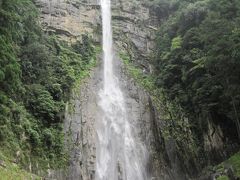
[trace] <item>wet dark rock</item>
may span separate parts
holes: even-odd
[[[236,179],[233,167],[231,166],[227,167],[225,167],[224,173],[228,176],[230,180],[236,180]]]

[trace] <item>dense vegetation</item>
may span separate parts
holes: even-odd
[[[169,126],[172,130],[169,132],[173,138],[175,133],[181,132],[175,137],[179,139],[179,134],[186,134],[185,142],[191,143],[190,135],[184,132],[189,125],[194,137],[195,148],[194,153],[203,154],[196,164],[201,164],[207,156],[203,151],[203,135],[206,134],[207,126],[209,121],[219,125],[222,129],[225,142],[237,142],[240,137],[240,124],[239,120],[240,112],[240,50],[240,0],[235,0],[158,0],[147,2],[157,13],[161,24],[157,36],[157,43],[154,63],[155,67],[156,86],[161,90],[170,109],[170,118],[172,120]],[[185,146],[180,139],[179,146]]]
[[[163,153],[166,149],[164,142],[170,141],[174,140],[178,157],[186,174],[193,176],[202,171],[205,166],[207,171],[216,172],[216,170],[209,167],[222,161],[227,158],[235,152],[239,151],[240,125],[240,34],[240,1],[236,0],[153,0],[143,2],[146,6],[150,7],[153,14],[158,16],[159,24],[158,30],[156,36],[156,47],[152,57],[149,58],[154,68],[153,73],[149,74],[142,71],[137,64],[139,56],[133,57],[138,52],[127,38],[128,47],[133,47],[124,50],[120,55],[123,60],[130,75],[142,86],[148,91],[161,120],[158,129],[161,134],[161,147],[157,149],[158,155]],[[238,176],[239,167],[235,166],[235,176]],[[239,163],[239,159],[236,159],[236,163]]]
[[[1,0],[0,3],[0,99],[0,150],[6,154],[16,158],[15,162],[20,162],[27,166],[31,161],[34,166],[36,160],[46,166],[49,162],[52,165],[63,165],[66,159],[63,146],[63,134],[62,132],[65,104],[69,99],[71,91],[75,83],[87,74],[88,67],[95,62],[95,50],[91,40],[88,36],[83,36],[81,41],[77,41],[74,45],[70,46],[66,43],[59,41],[54,35],[50,36],[43,33],[38,23],[38,13],[36,8],[31,0]]]
[[[148,76],[131,64],[131,58],[123,54],[121,56],[133,77],[151,92],[154,97],[165,105],[168,116],[164,116],[168,132],[162,134],[175,139],[180,152],[183,158],[182,163],[189,161],[188,167],[197,164],[202,167],[206,165],[207,156],[204,151],[204,141],[203,136],[207,130],[209,121],[219,125],[223,131],[223,137],[228,144],[237,142],[240,137],[240,0],[155,0],[145,2],[156,11],[161,25],[158,30],[157,37],[156,53],[154,55],[154,63],[155,70],[153,76]],[[0,150],[3,154],[0,158],[6,159],[6,155],[14,156],[16,162],[27,166],[30,162],[34,165],[37,161],[41,165],[55,165],[64,164],[66,159],[63,146],[62,122],[64,117],[65,104],[69,99],[73,85],[86,75],[89,67],[94,63],[96,53],[91,40],[88,36],[83,36],[81,40],[72,45],[59,41],[57,37],[43,33],[38,23],[38,12],[31,0],[0,0]],[[235,166],[239,168],[239,153],[232,160]],[[15,169],[18,174],[20,169]],[[195,161],[193,157],[198,157]]]

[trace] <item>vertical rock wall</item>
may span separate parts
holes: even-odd
[[[99,98],[98,96],[98,92],[101,87],[101,70],[99,66],[91,73],[90,77],[83,82],[80,89],[75,91],[72,99],[73,99],[69,106],[66,114],[65,127],[67,140],[66,145],[69,149],[70,153],[70,166],[67,173],[67,179],[72,180],[90,180],[94,179],[95,167],[95,155],[96,157],[95,146],[96,140],[95,123],[96,119],[100,117],[99,110],[97,103]]]
[[[155,35],[158,25],[157,18],[155,14],[150,8],[146,6],[143,0],[138,1],[136,0],[129,1],[127,0],[112,0],[112,20],[114,35],[114,39],[117,46],[119,50],[123,49],[127,51],[132,57],[135,61],[135,64],[146,70],[151,71],[151,64],[149,63],[150,59],[149,58],[152,52],[153,52]]]
[[[144,142],[148,146],[150,160],[148,170],[150,175],[158,179],[165,180],[172,179],[171,174],[164,159],[168,159],[165,151],[159,155],[156,149],[161,147],[156,143],[164,140],[154,131],[159,131],[156,127],[156,116],[148,94],[134,82],[134,80],[127,76],[127,72],[123,65],[117,57],[119,52],[123,50],[129,50],[136,63],[142,68],[150,71],[151,69],[148,57],[152,51],[154,46],[154,38],[156,27],[154,27],[155,17],[150,11],[141,1],[112,0],[113,20],[114,40],[116,47],[116,53],[115,66],[122,88],[125,93],[127,110],[132,123],[140,140]],[[92,72],[91,77],[82,84],[80,90],[74,92],[72,99],[73,99],[67,107],[65,124],[66,146],[70,152],[70,166],[66,171],[50,173],[49,178],[77,180],[90,180],[94,179],[95,159],[95,127],[94,125],[96,118],[100,118],[97,104],[98,100],[98,92],[101,86],[101,65]],[[61,39],[70,43],[75,42],[83,34],[90,34],[96,41],[100,41],[101,33],[101,25],[100,9],[97,0],[35,0],[37,6],[41,12],[41,24],[46,33],[57,35]]]
[[[96,35],[98,28],[100,20],[100,7],[97,0],[34,0],[36,5],[39,9],[41,13],[41,17],[40,22],[43,28],[47,33],[52,34],[50,33],[57,35],[61,39],[70,42],[75,42],[83,34],[89,34],[96,38],[100,38]]]
[[[150,153],[149,172],[153,178],[163,180],[179,180],[190,179],[185,175],[190,172],[193,174],[197,172],[196,162],[192,164],[186,161],[180,153],[186,153],[184,148],[179,151],[176,146],[176,142],[172,139],[164,139],[162,132],[164,129],[161,112],[157,111],[148,94],[134,82],[134,80],[127,76],[126,70],[118,58],[116,58],[116,67],[122,88],[125,93],[128,113],[133,125],[136,129],[140,139],[146,144]],[[75,92],[73,96],[73,100],[68,107],[65,124],[65,128],[67,140],[66,145],[71,152],[71,158],[70,166],[66,173],[55,174],[56,179],[88,180],[92,180],[94,176],[95,162],[95,129],[94,124],[99,115],[97,103],[98,97],[98,92],[101,86],[101,65],[91,75],[91,77],[82,84],[80,90]],[[145,72],[153,72],[150,58],[154,48],[154,43],[155,35],[159,22],[154,11],[145,5],[143,0],[112,0],[112,13],[115,48],[117,56],[120,51],[124,50],[130,55],[134,63],[138,66]],[[101,42],[101,25],[100,8],[98,0],[34,0],[41,13],[41,17],[40,21],[44,30],[50,34],[55,34],[61,39],[71,43],[80,38],[82,34],[90,34],[96,41]],[[204,139],[204,148],[206,152],[209,152],[208,157],[216,151],[220,151],[224,148],[223,137],[223,133],[220,127],[210,123]]]

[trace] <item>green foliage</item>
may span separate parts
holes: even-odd
[[[228,159],[223,162],[222,163],[217,165],[210,169],[217,172],[218,173],[222,175],[216,179],[220,180],[224,179],[225,180],[232,179],[232,177],[233,175],[236,179],[240,177],[240,152],[237,152]],[[228,173],[230,167],[231,170],[231,174]],[[228,176],[230,175],[231,177]]]
[[[0,63],[0,68],[1,66],[0,75],[0,82],[1,82],[0,86],[0,90],[7,92],[9,95],[18,89],[20,85],[20,75],[21,73],[19,64],[17,62],[17,58],[15,52],[14,54],[14,49],[13,47],[8,40],[8,39],[3,36],[1,36],[0,39],[0,58],[1,56]]]
[[[79,41],[73,45],[73,49],[74,49],[76,53],[81,54],[84,62],[88,64],[90,60],[94,53],[94,47],[92,46],[92,42],[91,37],[90,39],[87,35],[83,35],[82,38],[82,42]]]
[[[213,0],[200,0],[192,2],[182,1],[179,6],[168,18],[159,29],[157,52],[155,62],[157,70],[156,73],[158,77],[156,82],[159,88],[162,88],[171,102],[179,104],[190,119],[193,127],[200,123],[196,121],[196,115],[199,115],[206,111],[212,116],[211,119],[220,116],[225,117],[225,120],[235,122],[238,127],[239,115],[240,109],[236,109],[240,102],[239,86],[240,69],[238,48],[239,50],[239,27],[240,29],[239,18],[240,6],[238,1],[233,1],[221,0],[220,3]]]
[[[28,133],[29,134],[29,138],[31,139],[29,139],[31,144],[34,146],[32,147],[38,147],[40,144],[40,136],[36,130],[30,129]]]
[[[57,111],[56,103],[54,102],[53,98],[50,93],[42,86],[38,84],[34,84],[30,86],[28,86],[27,91],[27,97],[26,107],[32,112],[35,117],[39,117],[40,118],[47,123],[51,124],[51,123],[54,119],[55,115]]]
[[[179,35],[178,37],[172,39],[172,43],[171,48],[172,51],[177,49],[181,49],[182,43],[182,39]]]
[[[0,139],[1,151],[10,156],[14,156],[17,151],[21,151],[20,162],[24,165],[29,164],[30,158],[34,169],[36,164],[43,168],[47,168],[48,163],[53,167],[59,167],[66,164],[66,156],[64,148],[62,122],[64,115],[65,106],[70,97],[74,85],[77,84],[87,75],[90,68],[95,65],[96,59],[96,52],[92,40],[87,35],[83,35],[81,40],[70,46],[66,43],[58,40],[55,36],[49,36],[44,34],[38,24],[38,13],[37,9],[31,0],[6,0],[0,2],[0,105]]]
[[[174,0],[176,1],[154,0],[149,5],[160,9],[159,16],[161,24],[157,33],[156,51],[154,61],[155,72],[154,73],[155,86],[162,95],[161,100],[167,108],[168,116],[167,114],[165,122],[167,132],[163,135],[173,137],[176,141],[180,149],[189,149],[185,153],[191,152],[198,155],[198,165],[203,167],[205,158],[204,151],[204,142],[203,135],[207,133],[208,126],[207,125],[209,121],[220,126],[223,132],[223,136],[235,143],[240,142],[236,139],[240,138],[240,85],[239,81],[240,77],[240,56],[239,52],[240,44],[239,36],[240,22],[240,3],[236,0],[231,1],[225,0],[216,1],[214,0]],[[192,137],[191,141],[187,143],[187,136]],[[192,144],[189,148],[185,147]]]
[[[230,179],[226,176],[221,176],[216,179],[218,180],[228,180]]]
[[[12,162],[13,160],[8,158],[1,153],[0,154],[0,158],[3,163],[6,167],[0,167],[0,175],[1,179],[6,180],[12,180],[10,179],[19,180],[30,180],[34,179],[36,180],[40,180],[41,178],[24,170],[16,164]]]
[[[131,59],[129,55],[125,52],[121,52],[120,55],[120,57],[123,61],[131,77],[133,77],[137,83],[138,82],[141,85],[146,89],[151,92],[153,92],[155,87],[154,85],[154,81],[153,77],[149,76],[148,75],[143,73],[143,72],[139,67],[135,66],[131,63]]]
[[[49,79],[53,70],[51,67],[51,63],[55,60],[53,54],[47,49],[46,45],[42,44],[38,42],[33,42],[22,47],[22,51],[20,55],[21,59],[22,76],[24,81],[27,83],[32,84],[33,82],[42,83],[46,83]]]
[[[228,159],[225,163],[232,165],[236,173],[236,176],[239,177],[240,177],[240,152],[239,152],[235,154]]]

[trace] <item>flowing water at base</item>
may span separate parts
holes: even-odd
[[[113,61],[111,17],[111,0],[101,0],[103,35],[103,43],[104,77],[103,88],[100,92],[100,100],[99,105],[102,110],[102,114],[97,123],[96,132],[97,130],[97,147],[95,180],[147,180],[146,165],[146,159],[147,155],[144,146],[137,140],[136,136],[133,132],[133,128],[130,123],[126,111],[123,92],[121,90],[118,83],[118,78],[114,75]]]

